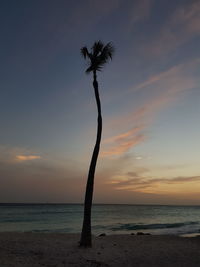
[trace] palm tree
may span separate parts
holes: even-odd
[[[92,47],[90,53],[86,47],[81,47],[81,54],[84,58],[88,60],[89,67],[86,69],[86,73],[93,72],[93,84],[95,95],[97,107],[98,115],[98,121],[96,143],[94,148],[90,165],[89,170],[87,183],[86,187],[84,207],[84,216],[81,237],[80,246],[88,247],[92,247],[91,228],[91,212],[93,193],[94,178],[97,159],[98,157],[100,146],[102,130],[102,125],[101,106],[98,88],[97,75],[97,71],[101,71],[103,66],[112,58],[114,52],[114,48],[111,43],[105,45],[100,41],[94,43]]]

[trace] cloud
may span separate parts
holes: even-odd
[[[134,158],[131,154],[126,154],[124,155],[113,159],[109,158],[106,160],[100,160],[100,164],[103,163],[107,166],[101,169],[97,172],[95,184],[95,192],[94,197],[95,201],[102,203],[144,203],[151,204],[155,203],[160,204],[199,204],[200,199],[197,193],[200,189],[200,175],[188,176],[184,176],[164,177],[155,179],[149,174],[150,170],[147,168],[142,166],[138,166]]]
[[[121,155],[129,150],[136,145],[141,143],[148,139],[147,136],[147,131],[151,126],[157,115],[164,109],[175,103],[180,99],[180,95],[187,91],[191,90],[199,85],[200,79],[196,71],[200,66],[200,58],[173,66],[166,70],[150,76],[143,82],[133,87],[129,92],[131,94],[139,90],[147,90],[152,92],[152,97],[147,100],[144,100],[135,110],[135,108],[128,111],[124,114],[120,116],[119,115],[111,118],[106,122],[107,128],[116,129],[118,132],[120,128],[128,128],[131,124],[133,128],[121,134],[115,135],[107,139],[103,140],[102,156],[106,156]]]
[[[189,1],[185,6],[183,5],[179,6],[174,12],[168,19],[161,29],[157,36],[154,35],[152,40],[148,42],[148,46],[146,45],[143,46],[142,50],[146,51],[150,55],[155,55],[159,56],[168,54],[193,38],[200,35],[200,1]]]
[[[144,126],[139,126],[141,127],[135,127],[128,131],[113,137],[103,140],[103,150],[101,153],[101,157],[114,156],[118,156],[123,154],[130,150],[131,148],[145,140],[145,135],[142,133],[140,132],[143,130]]]
[[[143,129],[142,125],[141,127],[135,127],[132,129],[126,132],[116,136],[114,136],[110,138],[104,140],[103,142],[104,144],[108,143],[117,142],[119,143],[127,139],[132,137],[132,136],[136,134]]]
[[[14,147],[4,146],[0,145],[0,162],[11,163],[15,163],[28,161],[32,161],[38,159],[42,159],[38,152],[32,151],[29,149],[21,147]]]
[[[16,159],[19,161],[27,161],[31,160],[40,159],[41,157],[42,156],[34,155],[16,155]]]
[[[152,85],[153,84],[158,83],[156,82],[162,81],[167,78],[167,79],[171,77],[172,76],[177,75],[177,73],[179,73],[184,66],[186,64],[181,64],[173,66],[167,70],[156,74],[149,77],[143,82],[135,86],[133,90],[136,91]]]
[[[191,73],[191,70],[195,71],[195,69],[199,67],[200,63],[200,58],[195,58],[197,59],[190,60],[190,61],[175,65],[164,71],[154,74],[149,77],[143,82],[139,84],[132,88],[133,92],[134,91],[140,90],[153,85],[158,85],[161,91],[165,91],[165,93],[167,88],[167,92],[179,92],[184,91],[190,89],[199,82],[194,79],[195,74]]]
[[[0,159],[0,202],[41,202],[45,203],[49,202],[68,203],[82,203],[84,199],[85,187],[87,176],[87,171],[79,170],[80,162],[72,162],[62,167],[55,162],[47,160],[31,161],[30,164],[19,164],[15,161],[10,161],[6,162]],[[129,154],[125,154],[116,158],[100,159],[98,163],[99,167],[96,173],[95,182],[94,203],[142,203],[147,204],[151,203],[168,204],[182,203],[199,203],[199,194],[191,195],[184,193],[178,196],[178,193],[172,197],[171,193],[167,194],[158,192],[153,193],[147,192],[148,186],[145,191],[144,185],[148,185],[143,176],[148,173],[148,169],[135,166],[134,157]],[[177,184],[189,184],[189,181],[189,177],[175,177],[173,183],[171,179],[165,183]],[[154,179],[149,179],[152,186],[158,185],[164,179],[157,180],[157,185]],[[116,190],[117,186],[129,186],[124,189]],[[195,183],[200,179],[194,177],[190,179]],[[125,171],[131,167],[133,171]],[[112,181],[116,181],[116,183],[109,183]],[[122,178],[124,179],[123,185]]]
[[[114,184],[116,189],[121,190],[136,191],[141,192],[145,192],[146,189],[150,189],[154,188],[155,192],[157,189],[159,193],[159,191],[156,186],[161,185],[167,185],[182,184],[194,182],[199,182],[200,180],[200,176],[193,176],[187,177],[179,176],[181,177],[163,178],[154,178],[142,177],[142,174],[139,172],[134,172],[130,173],[129,171],[129,173],[116,179],[111,180],[111,183]]]
[[[155,117],[158,112],[174,103],[179,99],[180,99],[180,95],[187,91],[191,90],[199,86],[200,80],[198,73],[195,72],[200,66],[200,58],[173,66],[166,70],[150,76],[143,82],[130,89],[134,92],[140,90],[150,90],[154,92],[152,95],[155,94],[151,99],[149,99],[136,110],[135,110],[128,115],[126,119],[122,117],[122,120],[129,124],[131,119],[138,122],[142,123],[142,121],[146,122],[146,126],[149,126],[148,122],[151,122]]]

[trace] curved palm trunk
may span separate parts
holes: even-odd
[[[82,230],[80,244],[80,246],[89,247],[91,247],[92,243],[91,232],[91,211],[93,194],[94,178],[96,164],[99,152],[101,139],[102,129],[102,125],[101,106],[100,99],[98,89],[98,84],[96,75],[96,71],[93,71],[93,85],[95,93],[96,103],[97,103],[98,117],[97,134],[96,143],[94,148],[92,157],[89,169],[88,178],[86,188],[84,207],[84,216]]]

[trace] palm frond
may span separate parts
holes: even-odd
[[[111,60],[112,60],[113,56],[115,52],[115,49],[111,42],[107,44],[108,48],[107,47],[108,51],[108,54]]]
[[[110,43],[108,43],[103,49],[101,55],[102,61],[103,59],[107,61],[110,57],[111,61],[114,53],[114,48],[112,44]]]
[[[92,66],[90,66],[86,69],[85,73],[88,74],[93,71],[93,70]]]
[[[99,39],[99,41],[95,42],[92,48],[93,56],[97,56],[100,52],[101,53],[104,46],[103,41],[102,43]]]
[[[82,47],[81,50],[81,54],[84,58],[85,60],[88,56],[89,58],[89,53],[87,47]]]

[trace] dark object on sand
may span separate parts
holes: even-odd
[[[149,233],[137,232],[137,235],[152,235]]]
[[[137,235],[146,235],[142,232],[137,232]]]
[[[107,234],[103,233],[99,235],[99,237],[106,236],[106,235]]]

